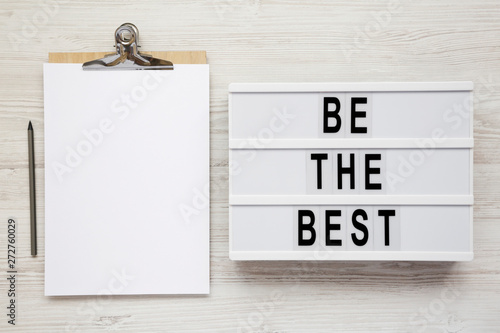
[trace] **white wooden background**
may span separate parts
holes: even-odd
[[[62,0],[12,1],[0,0],[0,273],[0,332],[90,332],[113,331],[140,332],[374,332],[500,332],[500,144],[500,4],[498,0],[399,0],[331,1],[324,0],[174,1],[76,1]],[[233,262],[228,259],[228,134],[227,87],[230,82],[399,81],[443,81],[447,80],[472,80],[475,84],[475,168],[474,261],[462,263],[404,262]],[[207,50],[211,73],[211,295],[205,296],[63,297],[43,297],[44,267],[43,116],[42,63],[47,62],[48,52],[113,51],[113,31],[123,22],[133,22],[140,28],[143,50]],[[37,192],[39,224],[39,257],[30,257],[27,145],[26,128],[29,120],[33,120],[36,136]],[[8,216],[18,220],[18,314],[16,327],[7,326],[6,238]],[[138,232],[138,241],[147,236]]]

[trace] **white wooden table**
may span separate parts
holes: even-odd
[[[89,332],[112,331],[141,332],[356,332],[500,332],[500,327],[500,167],[500,6],[497,0],[413,1],[409,0],[321,1],[264,0],[234,1],[102,1],[94,2],[55,0],[2,2],[0,8],[1,43],[0,54],[0,271],[0,332]],[[398,81],[450,81],[470,80],[475,82],[475,191],[474,236],[475,260],[462,263],[404,262],[231,262],[228,257],[228,144],[227,87],[230,82]],[[48,52],[113,51],[113,31],[127,20],[139,26],[143,50],[207,50],[211,73],[211,295],[204,296],[43,297],[44,269],[44,176],[42,63],[47,62]],[[30,119],[35,127],[39,244],[39,257],[30,257],[27,143],[26,127]],[[17,283],[16,327],[7,324],[7,220],[10,216],[18,221]]]

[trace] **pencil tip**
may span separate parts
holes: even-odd
[[[33,129],[31,121],[29,123],[28,130],[33,130]]]

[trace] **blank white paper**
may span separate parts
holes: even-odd
[[[209,65],[175,65],[174,71],[83,71],[80,64],[44,64],[45,117],[45,295],[198,294],[209,294]]]

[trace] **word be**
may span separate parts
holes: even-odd
[[[336,94],[322,97],[322,117],[320,117],[322,122],[321,126],[323,134],[338,134],[348,136],[358,136],[360,135],[369,136],[370,133],[369,128],[371,125],[371,95],[367,94],[363,96],[348,94]]]

